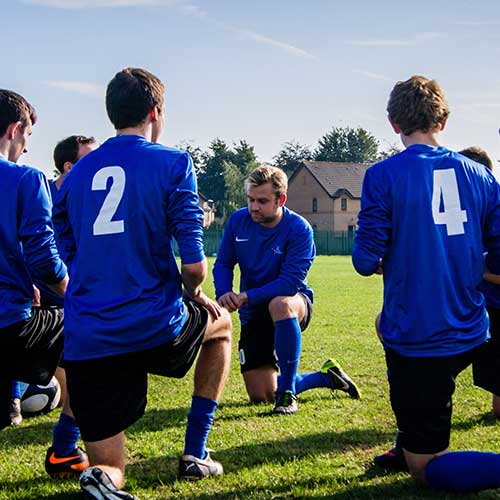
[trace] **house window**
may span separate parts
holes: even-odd
[[[312,203],[312,212],[317,212],[318,208],[317,210],[317,199],[315,198],[313,198]]]
[[[341,198],[341,209],[342,211],[346,211],[347,209],[347,199],[345,198]]]

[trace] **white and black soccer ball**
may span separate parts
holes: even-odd
[[[32,417],[49,412],[56,408],[59,403],[61,395],[61,389],[58,380],[53,376],[48,385],[43,385],[29,384],[26,389],[21,398],[21,410],[23,417]]]

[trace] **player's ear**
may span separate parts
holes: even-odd
[[[441,132],[445,129],[447,122],[447,118],[446,118],[443,120],[444,121],[440,123],[439,127],[439,131]]]
[[[401,128],[392,120],[390,116],[388,116],[388,120],[391,126],[396,134],[400,134],[401,132]]]
[[[282,193],[278,198],[278,203],[280,207],[284,205],[287,199],[287,197],[286,193]]]
[[[66,173],[70,171],[73,165],[72,163],[67,161],[67,162],[64,163],[63,168],[64,173]]]
[[[160,111],[157,106],[153,106],[153,107],[150,112],[150,116],[153,122],[154,121],[158,121],[160,113]]]
[[[21,131],[21,123],[22,122],[18,121],[10,124],[9,125],[6,132],[8,141],[9,140],[13,140],[16,134],[20,129]]]

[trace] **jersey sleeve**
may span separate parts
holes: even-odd
[[[488,253],[486,257],[486,267],[494,274],[500,274],[500,186],[494,178],[492,181],[492,188],[490,191],[489,203],[484,232],[484,245]]]
[[[169,197],[167,209],[167,215],[171,225],[174,237],[178,244],[182,264],[191,264],[200,262],[204,260],[203,241],[203,211],[199,205],[199,200],[196,177],[192,161],[190,155],[186,153],[180,156],[176,163],[175,168],[180,172],[176,187]]]
[[[279,296],[293,296],[299,291],[306,280],[307,274],[313,262],[315,255],[315,248],[312,229],[308,223],[301,226],[303,227],[295,226],[290,233],[285,251],[285,257],[280,270],[278,278],[261,287],[247,290],[248,301],[250,305],[255,305],[267,302],[273,298]]]
[[[67,198],[68,188],[71,183],[71,172],[69,172],[58,193],[53,210],[53,222],[58,234],[58,248],[61,256],[70,269],[76,253],[76,244],[71,226],[69,220],[67,210]]]
[[[352,258],[353,265],[358,273],[368,276],[375,272],[388,247],[391,236],[391,221],[390,194],[387,190],[388,183],[384,181],[383,174],[372,167],[366,171],[363,183],[361,203],[361,208],[358,218],[358,230],[356,231]]]
[[[233,218],[230,218],[224,231],[213,269],[213,275],[216,297],[217,299],[226,293],[232,291],[233,287],[234,272],[234,268],[236,264],[236,257],[234,245]]]
[[[51,217],[52,206],[49,188],[46,177],[43,173],[32,170],[28,170],[20,180],[18,196],[19,196],[19,211],[18,215],[19,225],[19,238],[22,243],[26,263],[32,278],[47,284],[56,284],[66,276],[67,270],[65,265],[59,256],[58,250],[55,241]]]

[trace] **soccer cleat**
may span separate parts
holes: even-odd
[[[223,474],[223,465],[212,459],[209,454],[208,449],[205,459],[200,459],[191,455],[184,455],[180,458],[178,474],[179,479],[184,480],[198,480],[214,476],[218,476]]]
[[[298,411],[297,398],[290,390],[285,391],[276,393],[275,406],[272,411],[272,414],[279,415],[285,415],[294,414]]]
[[[323,364],[320,371],[329,375],[332,386],[331,390],[337,389],[348,393],[351,398],[355,399],[359,399],[361,395],[356,385],[342,369],[342,368],[339,362],[333,359],[327,359]]]
[[[45,470],[50,476],[56,478],[75,477],[80,475],[83,471],[89,467],[89,463],[87,454],[77,447],[68,456],[58,456],[51,446],[47,451],[45,461]]]
[[[118,490],[108,475],[108,474],[98,467],[90,467],[83,472],[80,477],[80,487],[85,494],[87,499],[96,500],[139,500],[138,498],[122,490]]]
[[[21,424],[23,419],[22,417],[21,410],[21,402],[19,398],[12,397],[10,401],[10,419],[11,425],[17,426]]]
[[[395,447],[394,448],[374,457],[374,463],[378,466],[382,468],[387,470],[398,471],[409,471],[408,466],[406,462],[403,450]]]

